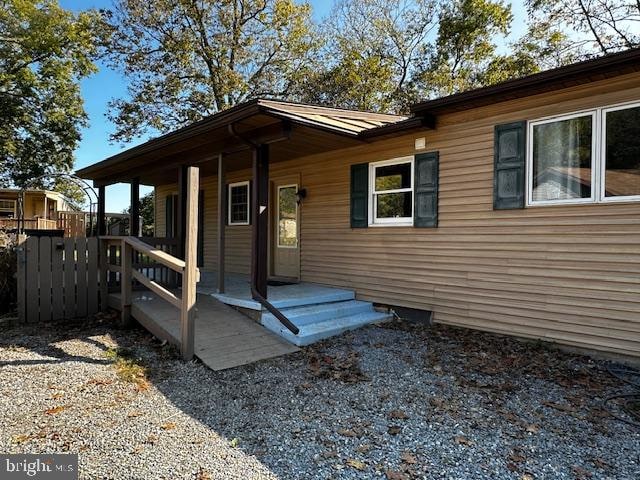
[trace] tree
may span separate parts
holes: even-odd
[[[142,236],[153,236],[155,223],[155,194],[153,190],[143,196],[140,200],[140,217],[142,220],[142,230],[141,232]],[[130,207],[122,211],[129,216],[130,212]],[[129,219],[124,220],[128,226]]]
[[[323,47],[319,65],[311,74],[306,90],[301,93],[305,100],[329,105],[368,110],[402,110],[407,103],[408,86],[421,59],[431,47],[428,42],[429,35],[437,28],[437,0],[341,0],[336,3],[322,28]]]
[[[640,2],[636,0],[527,0],[527,5],[530,16],[539,21],[554,25],[559,30],[568,30],[572,32],[571,42],[576,54],[605,54],[635,47],[640,45]]]
[[[63,9],[54,0],[0,0],[0,146],[0,186],[22,186],[29,180],[46,175],[35,187],[54,188],[54,182],[46,178],[47,174],[70,171],[73,166],[73,153],[80,140],[80,129],[87,121],[78,81],[97,70],[91,59],[96,50],[96,35],[97,13],[86,12],[75,15]]]
[[[447,95],[485,85],[487,78],[486,71],[496,56],[496,40],[499,36],[506,37],[509,31],[512,19],[511,6],[500,1],[482,0],[456,0],[444,5],[440,15],[437,38],[433,55],[427,60],[418,79],[420,90],[430,96],[438,96]],[[503,75],[509,75],[504,71]]]
[[[109,56],[112,66],[123,71],[129,80],[129,97],[111,102],[110,119],[117,125],[112,140],[126,141],[149,132],[160,133],[169,131],[252,98],[263,96],[287,97],[293,85],[299,82],[317,47],[310,6],[290,0],[118,0],[113,10],[104,15],[111,34]]]

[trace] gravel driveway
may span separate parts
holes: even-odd
[[[83,326],[5,329],[0,340],[0,450],[6,452],[79,452],[82,478],[145,479],[361,478],[540,479],[640,479],[640,429],[611,418],[601,407],[603,397],[626,389],[595,361],[507,338],[439,326],[431,328],[401,324],[365,328],[288,356],[222,372],[213,372],[197,363],[184,363],[142,330],[117,330],[105,319]]]

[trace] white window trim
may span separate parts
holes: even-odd
[[[598,133],[597,110],[588,110],[573,113],[529,121],[527,128],[527,152],[526,173],[527,206],[560,205],[566,205],[592,203],[596,200],[598,159],[597,151],[598,145]],[[535,126],[582,117],[590,115],[592,119],[591,170],[591,196],[587,198],[575,199],[549,200],[533,201],[533,131]]]
[[[276,226],[277,230],[276,234],[277,240],[277,247],[285,249],[297,249],[299,241],[299,231],[298,204],[296,201],[296,241],[295,245],[282,245],[280,242],[280,233],[279,229],[280,215],[280,201],[279,203],[281,189],[294,187],[297,194],[298,190],[298,184],[288,184],[286,185],[278,185],[277,190],[277,196],[276,200],[277,206],[276,218],[278,223]]]
[[[632,103],[628,103],[603,107],[601,110],[601,143],[599,152],[601,160],[601,178],[599,192],[599,201],[603,203],[634,202],[640,201],[640,195],[632,195],[608,197],[605,196],[606,184],[606,113],[640,107],[640,102],[634,102]]]
[[[614,111],[640,107],[640,102],[634,101],[602,106],[588,110],[579,111],[566,114],[540,118],[527,122],[526,196],[526,206],[531,207],[559,205],[573,205],[607,203],[634,202],[640,201],[640,195],[605,197],[606,167],[606,113]],[[561,200],[533,201],[533,126],[583,116],[592,115],[593,128],[592,147],[592,193],[590,198]]]
[[[251,202],[250,181],[242,181],[228,184],[228,201],[227,210],[228,220],[227,222],[229,226],[246,225],[250,225],[250,208]],[[231,189],[235,187],[240,187],[243,186],[247,186],[247,221],[243,222],[233,222],[231,214],[231,200],[232,196],[231,193]]]
[[[376,194],[382,194],[412,192],[412,201],[415,194],[414,189],[415,185],[414,172],[414,156],[406,156],[375,162],[369,164],[369,181],[368,204],[369,226],[377,227],[382,226],[413,226],[414,222],[414,201],[411,202],[411,217],[386,218],[377,218],[377,206],[375,200]],[[411,186],[407,188],[389,190],[385,190],[380,192],[375,192],[375,174],[376,168],[391,165],[402,164],[409,163],[411,169],[410,176]]]

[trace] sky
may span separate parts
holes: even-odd
[[[148,138],[143,138],[132,142],[124,146],[118,143],[109,142],[109,136],[115,129],[113,124],[107,119],[108,103],[112,99],[126,96],[126,80],[117,72],[111,70],[103,65],[99,65],[99,72],[81,81],[81,89],[85,104],[85,109],[89,118],[89,125],[82,130],[82,139],[78,148],[75,153],[76,160],[75,167],[80,168],[98,162],[123,150],[144,142]],[[129,207],[129,186],[125,184],[118,184],[107,187],[106,198],[106,211],[113,213],[120,212]],[[59,0],[60,5],[68,10],[78,11],[94,8],[109,8],[112,4],[111,0]],[[512,37],[520,36],[525,22],[525,13],[522,1],[518,0],[513,2],[514,19]],[[310,0],[313,7],[314,16],[318,21],[329,13],[334,0]],[[152,190],[148,187],[141,187],[141,196]]]

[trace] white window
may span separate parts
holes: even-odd
[[[600,193],[601,198],[606,201],[615,201],[636,200],[640,199],[640,104],[635,104],[604,109],[602,115],[602,122],[603,140],[601,154],[603,159],[602,178]]]
[[[413,157],[403,157],[369,164],[369,199],[370,225],[413,225],[413,204],[414,168]]]
[[[0,200],[0,217],[16,217],[16,200]]]
[[[250,202],[249,185],[249,181],[233,183],[228,185],[228,225],[248,225],[250,216],[249,215]]]
[[[640,200],[640,104],[604,108],[529,122],[527,164],[527,202],[529,206],[542,205],[575,204],[623,200]]]

